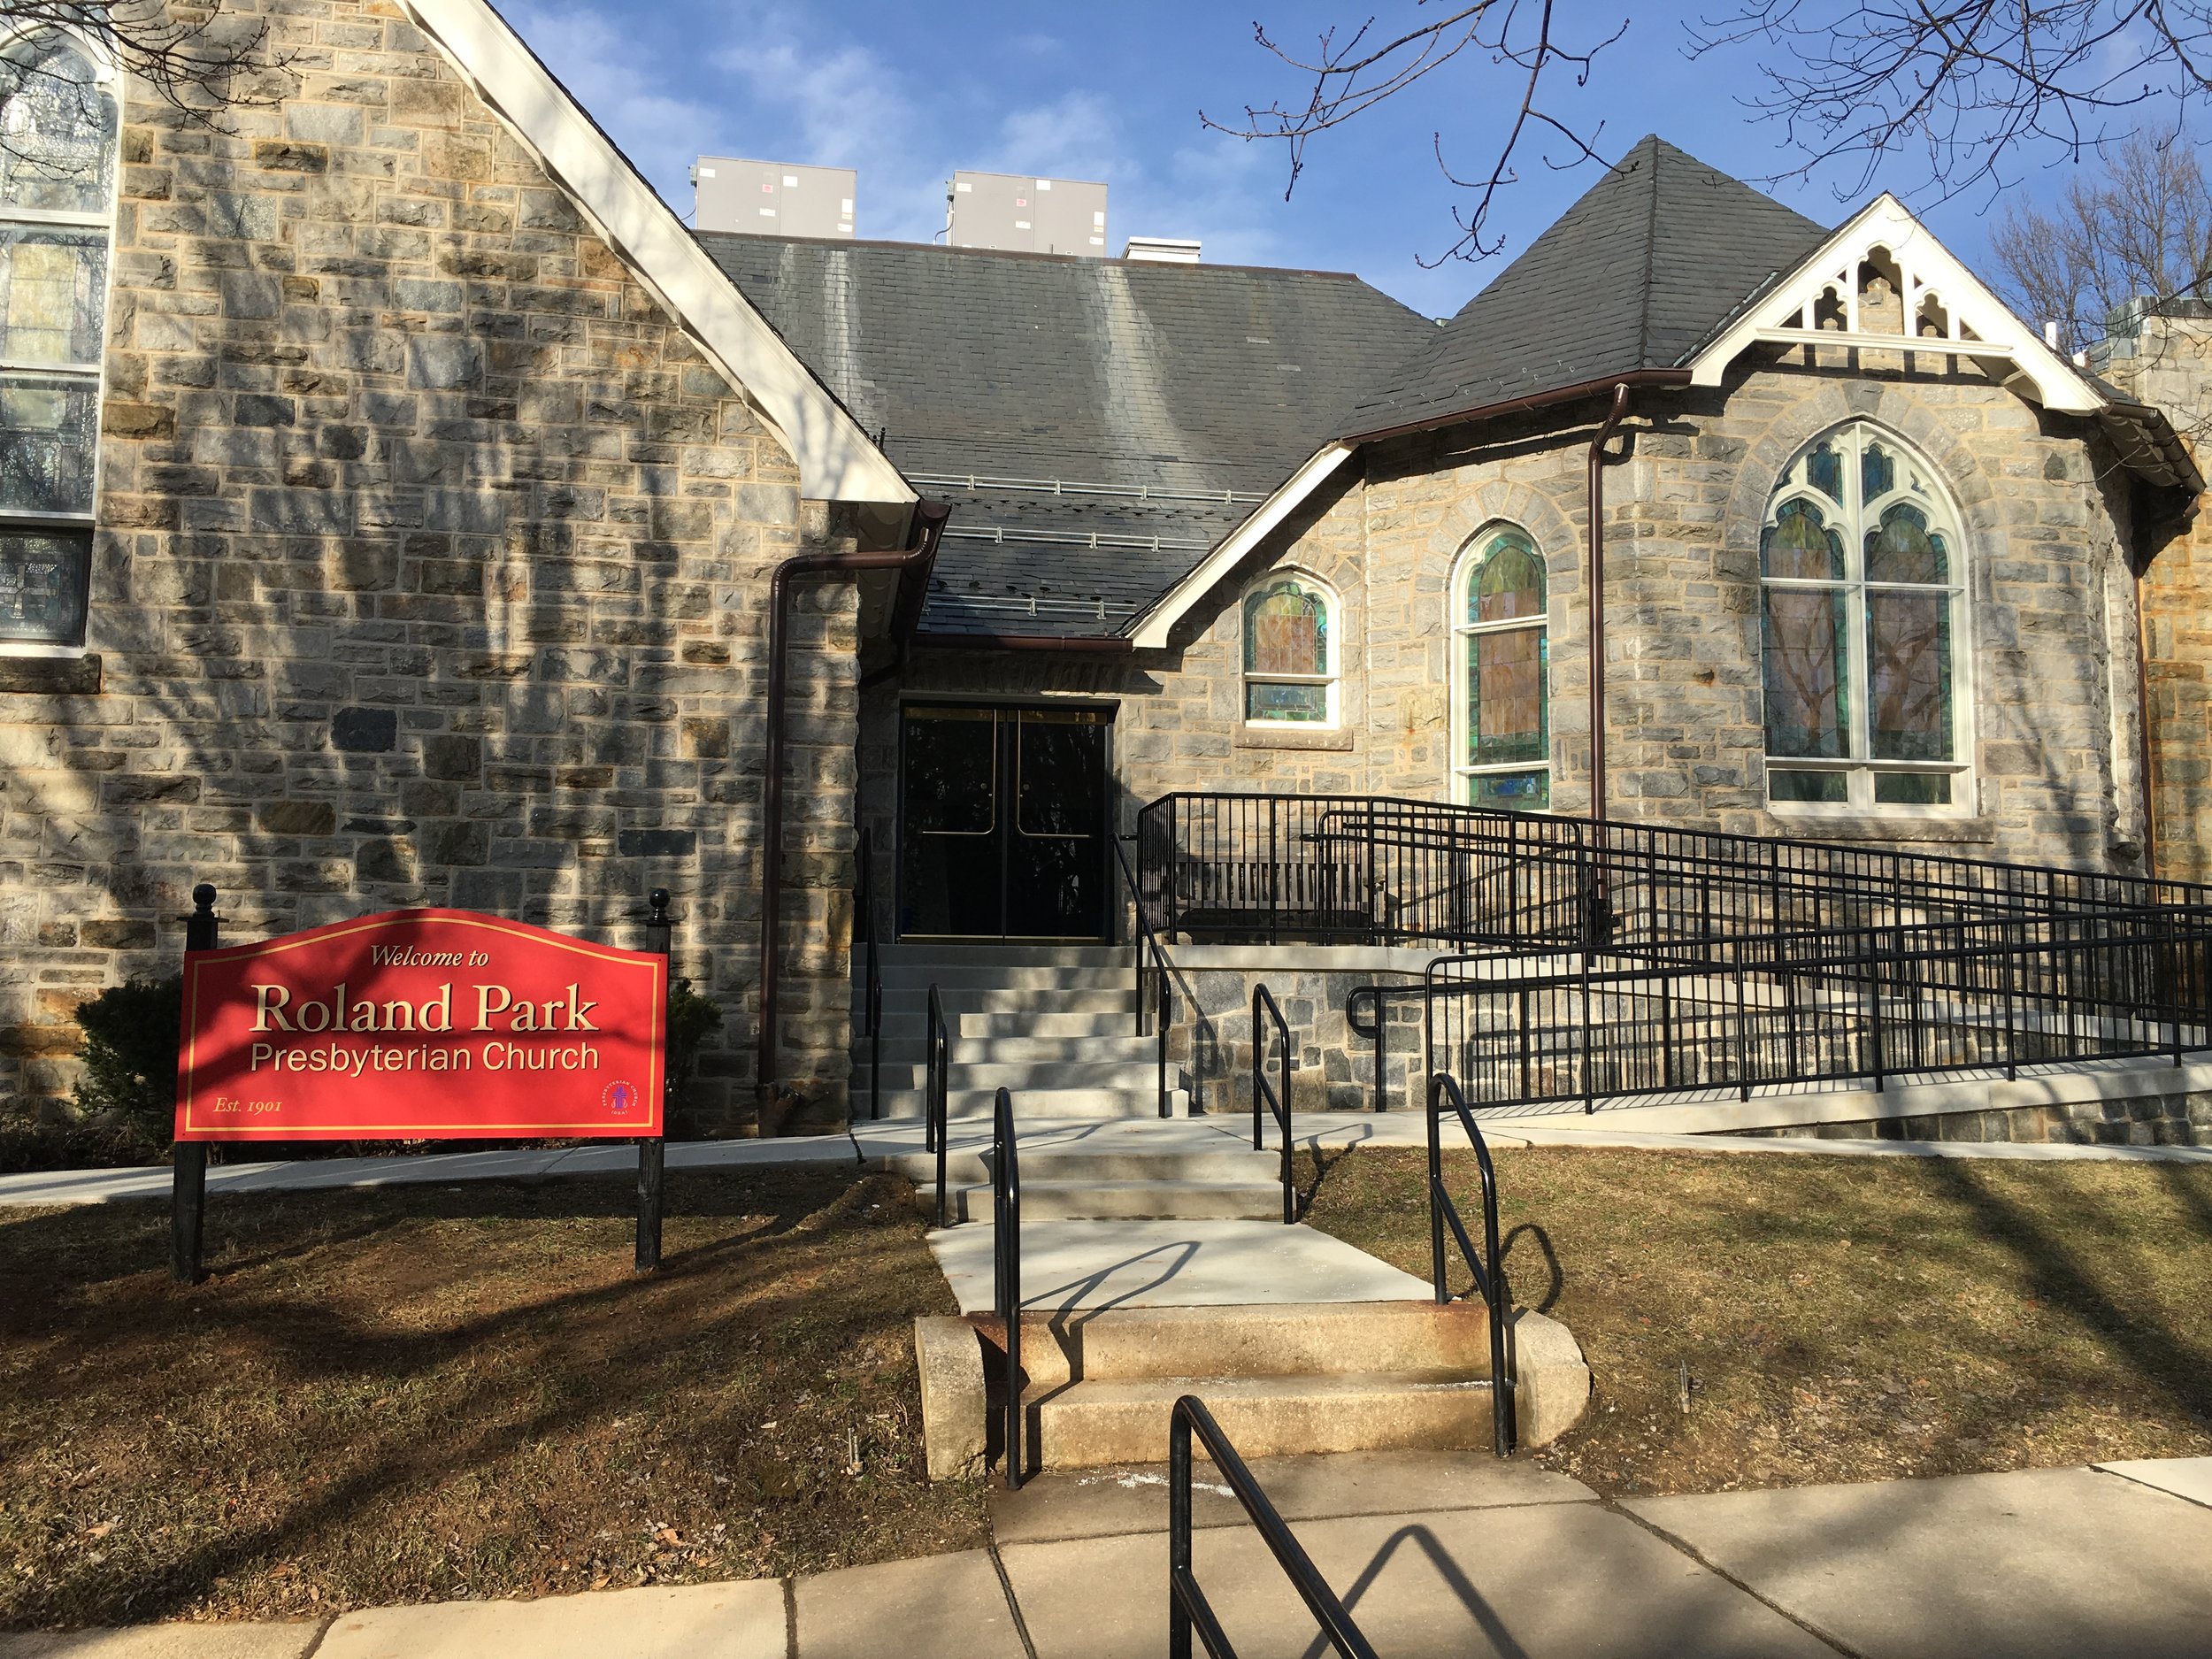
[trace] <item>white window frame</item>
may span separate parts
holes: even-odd
[[[104,232],[107,242],[99,360],[95,365],[40,364],[0,357],[0,375],[21,373],[91,385],[93,396],[91,507],[81,513],[36,512],[0,508],[0,529],[65,529],[96,533],[103,476],[103,434],[117,259],[115,228],[122,172],[123,88],[113,55],[104,44],[75,29],[43,23],[0,35],[0,50],[28,36],[50,33],[64,35],[94,67],[95,83],[115,104],[117,119],[108,195],[103,212],[72,212],[18,207],[0,202],[0,229],[27,228],[93,229]],[[84,636],[73,642],[0,640],[0,657],[74,659],[86,655],[88,640]],[[96,545],[87,550],[85,632],[89,635]]]
[[[1340,696],[1342,639],[1340,599],[1334,586],[1302,567],[1286,566],[1270,569],[1246,585],[1237,602],[1237,659],[1240,719],[1245,730],[1265,733],[1332,732],[1340,729]],[[1286,579],[1294,579],[1324,603],[1326,672],[1316,676],[1255,672],[1248,668],[1247,608],[1254,595]],[[1326,687],[1326,714],[1322,721],[1250,718],[1248,690],[1252,685],[1321,685]]]
[[[1835,591],[1845,595],[1848,716],[1846,756],[1832,758],[1764,756],[1766,809],[1778,817],[1956,819],[1973,816],[1978,794],[1974,764],[1973,682],[1967,548],[1962,519],[1943,476],[1916,447],[1879,422],[1860,417],[1829,428],[1809,439],[1793,454],[1768,497],[1760,522],[1762,540],[1786,501],[1802,495],[1813,499],[1845,542],[1846,576],[1842,580],[1768,577],[1761,563],[1760,663],[1762,753],[1766,743],[1765,595],[1767,590]],[[1950,689],[1953,760],[1931,762],[1877,759],[1870,755],[1872,705],[1868,644],[1868,594],[1892,593],[1948,595],[1952,664]],[[1903,480],[1907,465],[1918,467],[1928,484],[1931,527],[1945,535],[1949,580],[1942,585],[1868,581],[1864,574],[1864,537],[1869,522],[1879,525],[1881,506],[1912,498]],[[1871,511],[1864,502],[1851,509],[1809,488],[1809,480],[1794,485],[1782,482],[1822,442],[1834,443],[1842,459],[1849,495],[1858,495],[1863,448],[1877,441],[1896,457],[1900,482]],[[1774,799],[1771,779],[1786,772],[1845,772],[1848,796],[1842,802],[1801,802]],[[1874,792],[1878,776],[1917,773],[1950,777],[1951,802],[1939,804],[1877,802]]]
[[[1461,805],[1472,803],[1471,780],[1483,776],[1542,772],[1545,777],[1545,806],[1525,810],[1541,814],[1553,812],[1551,789],[1555,780],[1550,749],[1550,695],[1548,652],[1552,580],[1548,559],[1539,540],[1521,523],[1498,518],[1486,522],[1462,545],[1447,587],[1447,626],[1449,641],[1447,680],[1450,703],[1448,772],[1451,799]],[[1542,760],[1475,765],[1466,761],[1470,735],[1467,722],[1467,641],[1475,635],[1520,631],[1541,631],[1545,641],[1545,681],[1542,691],[1547,752]],[[1468,622],[1467,588],[1483,562],[1489,541],[1504,531],[1517,534],[1529,545],[1544,576],[1544,609],[1538,615],[1489,623]]]

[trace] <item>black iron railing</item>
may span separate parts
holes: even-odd
[[[1010,1091],[1002,1085],[995,1092],[993,1118],[993,1168],[995,1309],[1004,1333],[1003,1471],[1008,1489],[1018,1489],[1024,1479],[1023,1434],[1024,1416],[1021,1326],[1022,1286],[1020,1185],[1013,1105]]]
[[[1157,1052],[1157,1112],[1162,1119],[1171,1117],[1168,1051],[1173,1010],[1171,966],[1148,918],[1135,875],[1118,837],[1111,841],[1115,858],[1133,905],[1137,1035],[1155,1034]],[[1153,996],[1147,998],[1148,975]]]
[[[1288,1026],[1270,989],[1263,983],[1255,986],[1252,1007],[1252,1068],[1251,1083],[1254,1150],[1263,1150],[1263,1105],[1272,1114],[1280,1129],[1284,1223],[1294,1224],[1299,1217],[1294,1175],[1292,1098],[1293,1051]],[[1262,1023],[1263,1011],[1279,1042],[1280,1090],[1268,1082],[1265,1074],[1268,1025]]]
[[[1144,910],[1159,936],[1242,941],[1510,946],[1525,949],[1597,943],[1624,949],[1640,945],[1905,925],[2212,904],[2212,887],[1887,849],[1595,821],[1391,798],[1176,794],[1151,803],[1139,815],[1138,882]]]
[[[1507,1338],[1511,1301],[1502,1271],[1495,1171],[1486,1144],[1455,1080],[1441,1073],[1430,1076],[1427,1100],[1427,1144],[1433,1294],[1440,1307],[1454,1300],[1448,1283],[1446,1238],[1448,1230],[1471,1273],[1475,1290],[1486,1307],[1494,1412],[1494,1449],[1500,1457],[1510,1455],[1515,1445],[1515,1380],[1509,1367]],[[1441,1118],[1447,1105],[1452,1110],[1476,1153],[1481,1190],[1483,1244],[1478,1252],[1442,1179]]]
[[[1183,1394],[1171,1409],[1170,1448],[1170,1659],[1194,1659],[1193,1632],[1212,1659],[1236,1659],[1235,1651],[1198,1581],[1194,1567],[1193,1501],[1194,1436],[1198,1440],[1316,1620],[1320,1634],[1342,1659],[1377,1659],[1376,1654],[1340,1599],[1323,1578],[1220,1425],[1199,1398]]]
[[[941,1229],[948,1225],[949,1087],[950,1042],[939,987],[934,981],[928,987],[926,1022],[926,1071],[924,1103],[926,1149],[936,1156],[936,1224]]]
[[[1387,1111],[1387,1034],[1389,1003],[1394,1000],[1403,1002],[1425,1002],[1426,987],[1421,983],[1393,985],[1368,984],[1357,987],[1347,995],[1345,1008],[1348,1026],[1353,1035],[1369,1040],[1372,1045],[1371,1110],[1378,1113]],[[1367,1010],[1367,1018],[1363,1022],[1362,1010]]]
[[[872,836],[864,827],[858,833],[856,858],[856,903],[858,936],[856,941],[864,964],[863,997],[864,1033],[870,1039],[871,1074],[870,1118],[876,1119],[881,1116],[881,1063],[882,998]]]
[[[2171,906],[2164,910],[1906,926],[1724,941],[1681,941],[1660,949],[1567,952],[1537,961],[1505,950],[1438,958],[1427,973],[1424,1027],[1426,1070],[1452,1077],[1475,1108],[1519,1107],[1663,1095],[1749,1095],[1764,1087],[1865,1080],[1878,1091],[1892,1079],[1971,1071],[2016,1077],[2024,1067],[2148,1056],[2172,1058],[2212,1046],[2212,912]]]

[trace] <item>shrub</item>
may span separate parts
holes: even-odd
[[[691,979],[681,977],[673,982],[669,999],[668,1061],[675,1098],[681,1102],[695,1069],[697,1055],[707,1035],[725,1023],[722,1010],[713,1001],[693,991]]]
[[[173,1138],[180,1023],[181,976],[173,975],[157,980],[132,979],[108,988],[79,1008],[77,1018],[85,1038],[81,1055],[86,1071],[75,1092],[76,1104],[88,1115],[119,1119],[156,1148],[167,1148]]]

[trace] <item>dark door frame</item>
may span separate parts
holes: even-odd
[[[946,935],[907,933],[901,924],[906,913],[906,862],[905,857],[907,769],[906,722],[909,709],[918,706],[987,709],[1007,714],[1030,709],[1103,713],[1103,781],[1105,792],[1102,840],[1118,834],[1120,821],[1116,736],[1122,699],[1110,696],[1008,695],[962,691],[901,691],[895,710],[895,781],[892,808],[893,938],[897,939],[1037,940],[1051,943],[1047,937],[1008,934]],[[1109,939],[1114,931],[1116,915],[1113,849],[1109,845],[1101,847],[1105,895],[1098,939]],[[1092,942],[1092,935],[1082,935],[1080,942]]]

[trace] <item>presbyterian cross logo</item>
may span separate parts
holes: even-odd
[[[610,1110],[615,1113],[625,1113],[638,1102],[638,1092],[633,1084],[623,1079],[608,1084],[603,1094],[603,1102]]]

